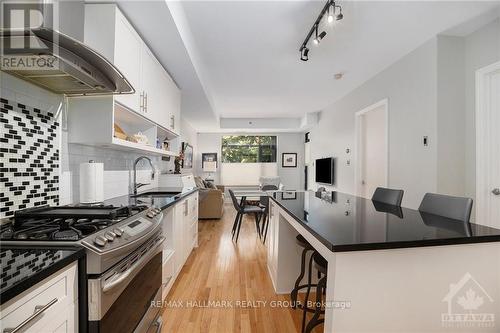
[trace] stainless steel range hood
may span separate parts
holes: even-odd
[[[49,90],[55,93],[73,96],[122,94],[133,93],[135,90],[115,66],[97,52],[79,41],[64,34],[46,27],[36,29],[22,30],[0,30],[0,37],[3,46],[1,70]],[[5,48],[5,45],[35,45],[38,47]]]

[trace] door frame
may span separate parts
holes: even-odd
[[[384,107],[385,123],[385,127],[386,131],[385,136],[386,156],[386,160],[385,181],[384,186],[388,187],[389,179],[389,98],[385,98],[355,113],[355,150],[356,154],[355,173],[355,194],[358,196],[362,196],[362,188],[361,184],[363,159],[363,154],[361,153],[363,145],[362,142],[362,124],[361,117],[367,113],[383,106]]]
[[[488,217],[484,216],[488,210],[487,204],[488,198],[491,194],[488,184],[488,179],[486,171],[489,165],[488,154],[486,150],[489,141],[487,131],[480,131],[477,129],[485,128],[493,111],[487,102],[490,95],[489,86],[487,82],[491,74],[500,71],[500,61],[484,67],[477,70],[475,74],[476,103],[475,107],[476,137],[476,170],[475,179],[476,183],[475,190],[476,209],[475,210],[475,220],[483,224],[492,225],[491,222],[486,222]],[[487,187],[487,191],[483,190]]]

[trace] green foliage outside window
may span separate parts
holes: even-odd
[[[276,136],[222,136],[222,163],[276,163]]]

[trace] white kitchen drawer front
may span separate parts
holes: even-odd
[[[165,299],[170,289],[173,284],[175,277],[175,257],[173,251],[168,251],[168,253],[165,260],[163,261],[162,268],[162,299]],[[166,251],[164,251],[164,256],[165,254]]]
[[[20,332],[49,332],[53,331],[64,332],[68,330],[72,332],[76,330],[75,326],[76,310],[71,311],[70,307],[74,307],[78,300],[77,261],[68,266],[32,287],[13,299],[9,301],[1,307],[0,320],[0,332],[18,327],[23,322],[31,318]]]

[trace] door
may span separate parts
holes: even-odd
[[[369,107],[361,111],[356,114],[356,123],[358,155],[357,172],[357,195],[367,198],[371,198],[374,192],[377,187],[387,185],[387,165],[388,161],[387,134],[387,101],[384,100]]]
[[[128,80],[135,90],[134,94],[117,95],[115,100],[132,110],[136,112],[142,112],[141,105],[141,96],[142,92],[141,81],[141,57],[142,41],[140,37],[130,25],[124,16],[117,10],[116,16],[115,37],[115,43],[114,62],[117,67]]]
[[[500,114],[500,61],[476,72],[476,204],[476,217],[475,222],[481,224],[500,228]]]

